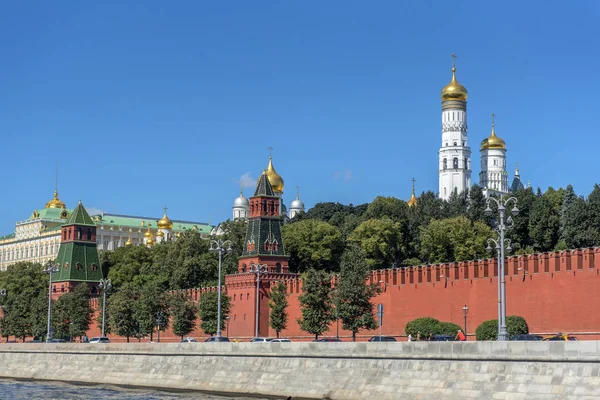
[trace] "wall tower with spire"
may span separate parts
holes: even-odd
[[[496,135],[495,130],[495,114],[492,113],[492,128],[490,136],[482,141],[480,150],[481,158],[481,171],[479,175],[479,183],[483,190],[486,197],[492,194],[506,194],[509,192],[508,179],[508,174],[506,170],[506,144],[504,140]]]
[[[439,150],[439,198],[447,200],[455,189],[460,193],[471,188],[471,151],[467,139],[467,114],[466,110],[468,93],[466,88],[457,81],[455,64],[454,60],[456,56],[452,54],[453,61],[451,82],[441,90],[442,110],[442,144]]]

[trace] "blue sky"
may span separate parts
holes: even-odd
[[[543,188],[573,184],[578,193],[587,194],[598,180],[597,151],[600,58],[598,51],[600,3],[592,1],[415,2],[385,1],[291,1],[172,2],[146,1],[5,2],[0,8],[0,133],[2,137],[3,171],[0,222],[0,233],[12,233],[16,221],[26,219],[34,209],[42,207],[53,195],[55,162],[58,158],[60,198],[72,208],[80,198],[87,207],[123,214],[159,216],[167,203],[171,218],[217,223],[231,216],[231,205],[238,192],[238,183],[244,175],[255,179],[268,163],[268,146],[273,146],[274,165],[286,182],[284,198],[289,206],[297,184],[308,208],[321,200],[360,204],[382,195],[408,199],[413,176],[418,190],[438,190],[437,152],[441,142],[440,90],[450,79],[451,53],[457,53],[457,79],[469,89],[468,115],[469,140],[473,153],[473,182],[478,182],[480,142],[490,133],[490,113],[496,112],[496,133],[507,141],[510,176],[518,159],[523,179]]]

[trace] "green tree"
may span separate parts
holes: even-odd
[[[529,235],[533,242],[533,248],[537,251],[545,252],[553,249],[557,244],[559,232],[559,216],[549,197],[541,196],[536,199],[531,211],[529,222]]]
[[[214,291],[201,293],[198,310],[200,321],[201,319],[200,327],[206,334],[213,335],[217,333],[218,309],[218,292]],[[226,317],[229,316],[231,306],[230,305],[230,297],[223,293],[221,294],[221,329],[223,329]]]
[[[135,318],[140,325],[141,334],[149,335],[152,342],[155,328],[158,330],[163,331],[168,328],[170,314],[168,294],[163,289],[157,282],[148,282],[139,292],[139,297],[135,304]]]
[[[333,319],[332,291],[331,286],[331,277],[327,272],[309,269],[303,277],[303,294],[299,295],[299,300],[301,312],[301,318],[297,319],[300,329],[308,333],[315,335],[315,340],[320,335],[329,330],[329,324]]]
[[[405,201],[392,197],[377,196],[368,206],[364,216],[365,219],[381,219],[385,217],[397,222],[406,222],[409,208]]]
[[[193,230],[185,233],[175,242],[167,262],[172,271],[170,288],[175,290],[209,286],[216,285],[218,277],[218,255],[215,253],[208,253],[209,242],[201,238],[199,232]]]
[[[560,229],[559,233],[560,235],[560,239],[566,242],[566,235],[565,228],[567,224],[567,215],[569,210],[573,204],[577,201],[578,197],[574,191],[573,186],[568,184],[564,192],[563,201],[560,213]]]
[[[290,270],[294,272],[303,272],[311,268],[319,270],[335,271],[338,270],[340,256],[343,251],[344,242],[340,230],[327,223],[314,219],[308,219],[295,223],[284,226],[282,235],[285,249],[290,256],[289,261]]]
[[[492,231],[487,225],[480,221],[472,222],[465,217],[458,217],[439,221],[433,219],[429,225],[421,229],[421,258],[431,263],[437,263],[453,261],[462,261],[472,259],[479,255],[481,256],[486,254],[485,249],[487,245],[487,239],[492,237]]]
[[[198,316],[197,314],[198,310],[196,306],[189,298],[185,292],[176,292],[169,298],[170,312],[173,317],[172,326],[172,330],[175,335],[180,336],[182,340],[184,336],[192,332],[195,328]]]
[[[270,327],[274,329],[278,338],[281,331],[287,328],[288,315],[287,310],[288,304],[287,285],[282,281],[280,281],[272,287],[269,304],[270,310]]]
[[[455,187],[445,206],[446,210],[446,215],[451,218],[456,217],[463,216],[467,215],[467,211],[469,206],[468,195],[467,189],[459,193]]]
[[[418,338],[418,334],[420,334],[422,338],[426,338],[430,332],[434,334],[437,334],[440,327],[440,321],[434,318],[430,317],[422,317],[408,322],[405,327],[405,331],[407,335],[411,335],[415,340]]]
[[[124,284],[111,296],[110,302],[107,302],[107,315],[112,331],[117,335],[126,337],[127,343],[131,337],[141,336],[140,327],[136,317],[136,304],[140,296],[139,289],[130,283]]]
[[[466,214],[470,220],[474,222],[479,221],[483,222],[488,221],[484,214],[486,207],[486,198],[481,187],[478,185],[473,185],[469,193],[468,209]]]
[[[549,187],[547,191],[544,194],[545,197],[549,199],[556,214],[560,216],[565,195],[565,191],[562,187],[557,190],[556,191],[553,187]]]
[[[590,214],[587,207],[586,201],[582,198],[578,198],[567,208],[564,219],[563,234],[567,248],[582,248],[595,246],[597,242],[600,243],[600,239],[598,231],[594,226],[594,221],[590,221]]]
[[[143,283],[140,277],[140,272],[144,269],[149,268],[152,264],[152,255],[151,250],[144,246],[125,246],[117,248],[103,261],[109,260],[109,270],[108,275],[114,287],[117,288],[127,283],[133,283],[140,287]]]
[[[349,237],[349,241],[357,243],[366,253],[368,265],[373,268],[386,268],[399,266],[404,256],[405,247],[403,245],[402,229],[400,223],[392,221],[390,218],[385,217],[380,219],[370,219],[361,223]]]
[[[517,206],[519,210],[519,215],[510,217],[514,220],[513,228],[507,231],[507,237],[512,240],[513,248],[525,248],[533,245],[529,230],[529,224],[531,211],[537,199],[531,187],[525,189],[516,191],[513,195],[517,198]],[[513,207],[512,202],[507,208],[506,218],[511,215],[510,211]],[[497,217],[497,212],[494,210],[494,217]]]
[[[228,220],[220,224],[220,227],[224,232],[223,236],[217,238],[213,237],[215,239],[230,240],[232,252],[228,253],[227,257],[224,257],[222,263],[223,274],[232,274],[237,272],[238,266],[237,259],[241,257],[243,252],[245,239],[247,233],[248,221],[244,219],[239,219],[234,221]]]
[[[86,283],[80,283],[71,291],[60,296],[56,302],[56,306],[53,312],[54,320],[53,326],[55,330],[55,337],[60,338],[75,336],[83,336],[89,329],[92,320],[93,310],[90,304],[90,289]]]
[[[340,203],[328,202],[322,202],[317,204],[306,212],[306,218],[313,219],[317,219],[326,222],[330,220],[335,213],[340,212],[347,214],[352,213],[352,207],[346,206]]]
[[[334,300],[336,312],[336,316],[341,319],[343,328],[352,332],[352,339],[356,342],[356,333],[362,329],[374,329],[378,326],[373,315],[373,304],[371,300],[377,293],[376,286],[366,284],[369,271],[364,251],[358,245],[350,245],[342,255],[340,278],[334,292],[335,293]]]

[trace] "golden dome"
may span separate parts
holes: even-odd
[[[442,89],[441,94],[441,100],[443,101],[454,100],[467,101],[468,93],[466,88],[457,81],[455,75],[456,69],[453,64],[452,71],[452,77],[451,82]]]
[[[155,243],[156,242],[152,239],[148,239],[146,242],[146,246],[153,246]]]
[[[151,230],[149,226],[148,229],[145,233],[144,236],[144,238],[148,239],[152,239],[153,237],[152,231]]]
[[[46,203],[45,207],[46,209],[51,208],[66,208],[66,206],[58,197],[58,193],[55,189],[53,199]]]
[[[125,246],[130,246],[134,243],[131,240],[131,239],[130,235],[128,239],[125,243]]]
[[[158,230],[156,236],[159,237],[164,237],[165,235],[162,231]]]
[[[492,114],[492,130],[490,136],[481,142],[481,150],[495,149],[499,149],[506,150],[506,144],[504,140],[495,134],[495,114]]]
[[[282,178],[275,170],[273,166],[272,159],[270,156],[269,160],[269,164],[267,169],[266,172],[273,191],[278,192],[283,192],[284,188],[284,182]]]
[[[161,229],[172,229],[173,227],[173,222],[168,218],[167,213],[167,208],[165,205],[164,210],[164,216],[158,222],[158,228]]]
[[[415,179],[413,177],[412,182],[413,182],[412,187],[412,194],[410,198],[407,203],[409,207],[412,207],[416,205],[417,203],[417,199],[415,195],[415,191],[414,186]]]

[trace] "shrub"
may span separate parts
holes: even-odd
[[[485,321],[476,328],[476,340],[497,340],[498,323],[497,319]]]
[[[423,337],[427,337],[431,332],[435,335],[450,335],[455,336],[461,327],[459,325],[449,322],[443,322],[431,317],[424,317],[413,320],[407,323],[405,330],[407,335],[411,334],[415,339],[418,332],[420,331]]]
[[[407,323],[405,329],[407,335],[410,334],[413,338],[417,338],[417,333],[420,332],[423,337],[426,337],[430,332],[437,333],[439,327],[440,321],[434,318],[428,317],[424,317],[422,318],[418,318]]]
[[[476,336],[477,340],[497,340],[498,328],[498,319],[492,319],[484,322],[477,327],[476,332]],[[506,319],[508,333],[511,337],[518,334],[525,334],[529,333],[528,325],[523,317],[517,316],[508,316]]]
[[[456,336],[458,332],[458,330],[462,329],[459,325],[449,322],[440,322],[438,326],[438,332],[433,333],[447,335]]]

